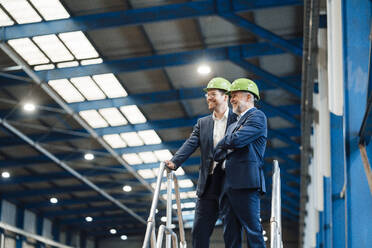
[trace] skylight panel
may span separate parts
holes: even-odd
[[[61,79],[57,80],[52,80],[47,83],[68,103],[77,102],[81,102],[85,100],[84,98],[74,86],[66,79]]]
[[[195,202],[185,202],[187,203],[182,203],[182,208],[195,208],[196,204]]]
[[[126,105],[128,106],[124,106],[120,107],[120,109],[131,124],[145,123],[146,121],[146,119],[136,105]]]
[[[162,196],[164,200],[167,200],[167,194],[163,194]],[[172,200],[175,200],[176,199],[175,194],[172,193]]]
[[[125,142],[122,139],[119,134],[111,134],[107,135],[104,135],[103,138],[112,148],[120,148],[125,147],[127,146]]]
[[[34,6],[36,8],[46,21],[61,19],[69,18],[70,16],[69,14],[60,2],[59,0],[30,0],[31,2]]]
[[[106,98],[106,96],[104,94],[89,76],[87,76],[83,77],[71,78],[70,80],[78,89],[88,100],[97,100]]]
[[[167,183],[163,182],[162,181],[160,189],[163,190],[167,189]],[[151,185],[153,188],[154,190],[156,186],[156,183],[152,183]]]
[[[53,69],[55,68],[54,64],[43,64],[45,65],[40,65],[34,66],[34,70],[36,71],[47,70]]]
[[[196,196],[196,191],[189,191],[191,192],[187,192],[188,199],[189,198],[196,198],[197,194]]]
[[[96,110],[87,110],[79,112],[79,115],[93,128],[98,128],[107,127],[108,125],[108,124]]]
[[[128,154],[123,154],[122,156],[125,161],[130,165],[142,164],[143,162],[139,156],[135,153],[130,153]],[[145,174],[146,174],[146,172],[142,172]],[[143,177],[141,174],[140,175]]]
[[[0,2],[3,6],[17,22],[17,23],[21,24],[28,23],[39,22],[43,20],[26,0],[0,0]]]
[[[99,56],[97,52],[90,42],[86,37],[84,33],[80,31],[75,31],[77,32],[71,32],[63,33],[59,34],[59,36],[66,45],[75,56],[77,59],[81,59],[94,58]]]
[[[145,164],[146,163],[155,163],[159,161],[157,159],[153,152],[149,151],[151,152],[142,152],[138,153],[138,154]]]
[[[157,177],[159,172],[159,168],[154,168],[152,169],[155,176]],[[166,172],[164,169],[163,174],[164,178],[166,176]]]
[[[99,112],[108,122],[111,126],[115,126],[126,125],[128,122],[117,108],[103,108],[105,109],[100,109]]]
[[[21,39],[17,39],[9,40],[8,42],[11,47],[25,60],[26,60],[29,65],[42,64],[44,64],[49,62],[49,60],[40,50],[29,38],[19,38]]]
[[[35,43],[40,47],[53,62],[58,62],[72,60],[75,58],[72,55],[57,37],[56,35],[52,34],[48,35],[36,36],[32,38]]]
[[[193,182],[189,179],[184,179],[186,180],[179,180],[179,182],[178,182],[180,187],[183,188],[193,187],[194,186]]]
[[[128,145],[129,146],[140,146],[144,145],[143,141],[142,140],[138,135],[136,132],[128,132],[126,133],[121,133],[121,136]]]
[[[163,150],[158,150],[154,151],[155,155],[158,159],[160,161],[170,160],[173,156],[169,150],[165,149]]]
[[[160,138],[154,130],[145,130],[143,131],[139,131],[138,134],[142,139],[146,145],[156,144],[160,144],[161,143],[161,139]]]
[[[137,171],[139,175],[140,175],[145,179],[153,178],[155,177],[152,170],[150,169],[142,169]]]
[[[119,97],[123,97],[127,96],[127,93],[123,87],[117,79],[112,73],[110,73],[106,74],[94,75],[93,78],[95,81],[108,97],[112,98]]]
[[[183,169],[180,167],[175,171],[176,176],[181,176],[185,174]]]
[[[81,65],[85,65],[98,64],[102,63],[104,61],[100,58],[96,58],[98,59],[93,59],[83,60],[81,61]]]
[[[0,10],[0,26],[9,26],[14,24],[13,20],[1,9]]]
[[[77,66],[80,64],[76,61],[68,61],[70,62],[66,62],[58,63],[57,66],[58,68],[62,68],[73,67]]]

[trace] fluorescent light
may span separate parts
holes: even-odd
[[[121,240],[127,240],[128,239],[127,235],[121,235],[120,239],[121,237]]]
[[[61,79],[57,80],[52,80],[47,83],[68,103],[77,102],[81,102],[85,100],[84,98],[76,88],[66,79]]]
[[[36,36],[32,38],[33,40],[42,50],[53,62],[58,62],[72,60],[75,58],[72,55],[63,44],[57,37],[55,34],[50,34],[52,35],[48,35]]]
[[[107,127],[108,125],[108,124],[96,110],[85,110],[87,111],[83,111],[79,112],[79,115],[93,128],[98,128]]]
[[[183,169],[180,167],[175,171],[176,176],[181,176],[185,174]]]
[[[0,0],[0,2],[3,6],[17,22],[17,23],[21,24],[28,23],[39,22],[43,20],[26,0]]]
[[[96,58],[98,59],[92,59],[84,60],[80,61],[81,65],[85,65],[98,64],[102,63],[104,61],[100,58]]]
[[[6,171],[2,172],[1,176],[2,174],[2,178],[9,178],[10,177],[10,173]]]
[[[137,173],[142,177],[145,179],[153,178],[155,177],[152,170],[150,169],[140,169],[142,170],[138,170]]]
[[[266,235],[266,231],[264,229],[262,232],[263,235]]]
[[[171,152],[169,150],[165,149],[161,150],[158,150],[154,151],[155,155],[158,159],[160,161],[170,160],[173,156]]]
[[[54,64],[45,64],[43,65],[38,65],[34,66],[34,70],[36,71],[47,70],[53,69],[55,68]]]
[[[186,203],[182,203],[182,207],[185,208],[195,208],[196,204],[195,202],[188,202]]]
[[[197,194],[196,196],[196,191],[189,191],[191,192],[187,192],[188,199],[189,198],[196,198]]]
[[[144,131],[138,131],[138,134],[142,139],[146,145],[156,144],[160,144],[161,143],[161,139],[160,138],[154,130],[146,130]]]
[[[11,47],[30,65],[40,64],[44,64],[49,62],[49,60],[40,50],[29,38],[19,38],[21,39],[17,39],[9,40],[8,42]]]
[[[26,103],[23,105],[23,109],[27,112],[31,112],[35,111],[36,107],[33,103]]]
[[[150,152],[142,152],[138,153],[138,154],[145,164],[146,163],[154,163],[159,161],[157,159],[153,152],[149,151]]]
[[[189,179],[184,179],[186,180],[179,180],[178,182],[180,187],[183,188],[193,187],[194,186],[193,182]]]
[[[211,71],[211,70],[210,66],[206,65],[200,65],[197,69],[198,73],[204,75],[206,75],[210,73]]]
[[[117,232],[117,230],[113,228],[111,229],[110,230],[111,235],[112,234],[116,234]]]
[[[72,61],[68,62],[58,63],[57,66],[58,68],[62,68],[73,67],[77,66],[80,64],[76,61]]]
[[[119,134],[112,134],[108,135],[104,135],[103,138],[112,148],[120,148],[125,147],[127,146],[125,142],[122,139]]]
[[[72,53],[74,54],[77,59],[81,59],[94,58],[99,56],[97,52],[90,42],[86,37],[84,33],[80,31],[75,31],[77,32],[71,32],[63,33],[59,34],[59,36]]]
[[[129,106],[124,106],[120,107],[120,109],[131,124],[144,123],[146,122],[146,119],[136,105],[127,105]]]
[[[164,200],[167,200],[167,194],[163,194],[162,197]],[[175,200],[175,194],[172,194],[172,200]],[[181,194],[182,194],[182,193],[181,192]]]
[[[266,236],[263,237],[263,238],[265,242],[268,241],[268,237]]]
[[[195,212],[195,210],[190,210],[188,211],[182,211],[182,213],[183,217],[185,214],[185,216],[189,215],[190,216],[194,216]]]
[[[163,182],[162,181],[160,189],[162,190],[167,189],[167,183]],[[151,185],[154,190],[156,187],[156,183],[152,183]],[[154,175],[157,176],[157,174]]]
[[[94,75],[93,78],[95,81],[104,92],[109,98],[122,97],[128,96],[127,95],[127,93],[123,87],[117,79],[112,73],[110,73],[106,74]]]
[[[93,160],[95,158],[94,154],[90,153],[86,153],[84,156],[85,159],[88,160]]]
[[[104,94],[89,76],[83,76],[85,77],[81,77],[71,78],[70,80],[78,89],[84,96],[87,100],[97,100],[106,98],[105,94]]]
[[[132,187],[128,185],[124,185],[126,186],[123,186],[122,190],[123,188],[123,191],[128,192],[132,191]]]
[[[99,113],[104,117],[111,126],[117,126],[126,125],[128,122],[117,108],[105,108],[103,109],[99,109]]]
[[[143,142],[136,132],[128,132],[126,133],[121,133],[121,136],[128,145],[129,146],[141,146],[145,144]]]
[[[167,221],[167,217],[166,216],[162,216],[164,217],[161,217],[161,220],[162,222],[166,222]]]
[[[92,222],[93,220],[93,218],[89,216],[88,216],[84,219],[88,222]]]
[[[51,198],[50,199],[50,203],[54,204],[58,203],[58,199],[54,197],[53,197]]]
[[[1,9],[0,10],[0,26],[9,26],[14,24],[14,23],[5,12]]]
[[[135,153],[130,153],[128,154],[123,154],[122,156],[125,161],[130,165],[142,164],[143,162],[139,156]]]
[[[71,16],[69,14],[60,2],[59,0],[30,0],[31,2],[34,6],[36,8],[46,21],[68,18]]]
[[[180,198],[183,199],[189,198],[188,197],[188,196],[186,192],[181,192],[180,194]]]

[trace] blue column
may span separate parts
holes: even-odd
[[[54,240],[58,242],[60,241],[60,226],[58,221],[53,221],[52,226],[52,235]]]
[[[369,38],[371,25],[372,9],[372,2],[369,0],[349,0],[347,1],[342,1],[343,27],[343,42],[345,96],[344,100],[345,104],[345,137],[346,159],[347,186],[346,191],[346,202],[347,212],[346,216],[347,224],[347,241],[348,247],[370,247],[372,243],[371,225],[372,217],[372,198],[369,189],[358,146],[359,140],[358,134],[366,107],[368,87],[369,46],[370,42]]]
[[[343,189],[344,183],[344,145],[343,122],[343,116],[338,116],[331,113],[330,119],[331,127],[331,180],[332,186],[331,190],[332,194],[332,228],[333,234],[332,239],[333,247],[341,248],[345,247],[345,221],[346,223],[345,214],[345,197],[341,197],[341,193]]]
[[[16,213],[16,227],[21,228],[19,229],[24,229],[24,215],[25,211],[23,207],[17,206]],[[23,236],[17,235],[16,236],[16,248],[22,248],[23,244],[24,239],[25,240]]]
[[[36,231],[38,235],[42,236],[43,226],[43,216],[39,215],[37,215],[36,227]],[[44,244],[38,241],[37,242],[35,246],[37,248],[44,248],[45,246]]]

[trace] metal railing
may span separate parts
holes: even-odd
[[[280,170],[279,165],[277,160],[274,160],[273,163],[272,189],[271,215],[270,223],[270,227],[271,231],[270,236],[271,240],[270,241],[270,247],[273,248],[283,248],[282,237],[281,212],[281,191]]]
[[[174,172],[173,171],[165,170],[165,163],[161,162],[157,178],[156,186],[152,203],[149,217],[147,221],[147,227],[145,237],[142,248],[148,248],[151,244],[151,248],[161,248],[163,240],[164,232],[166,235],[166,248],[171,248],[171,246],[175,247],[186,248],[187,245],[185,239],[185,235],[182,217],[180,197],[178,182]],[[159,226],[158,235],[156,239],[155,227],[156,227],[155,221],[155,217],[160,191],[164,170],[167,174],[167,191],[166,226],[162,225]],[[180,236],[180,242],[178,247],[178,241],[177,234],[173,231],[172,224],[172,181],[174,184],[175,195],[177,207],[177,213]]]

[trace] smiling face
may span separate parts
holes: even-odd
[[[233,108],[233,112],[238,115],[242,113],[247,109],[250,107],[252,100],[253,102],[253,97],[250,93],[243,91],[232,91],[230,97],[230,102]]]
[[[205,95],[207,102],[209,111],[213,111],[220,106],[226,103],[228,96],[221,91],[222,90],[214,89],[209,89],[207,93]]]

